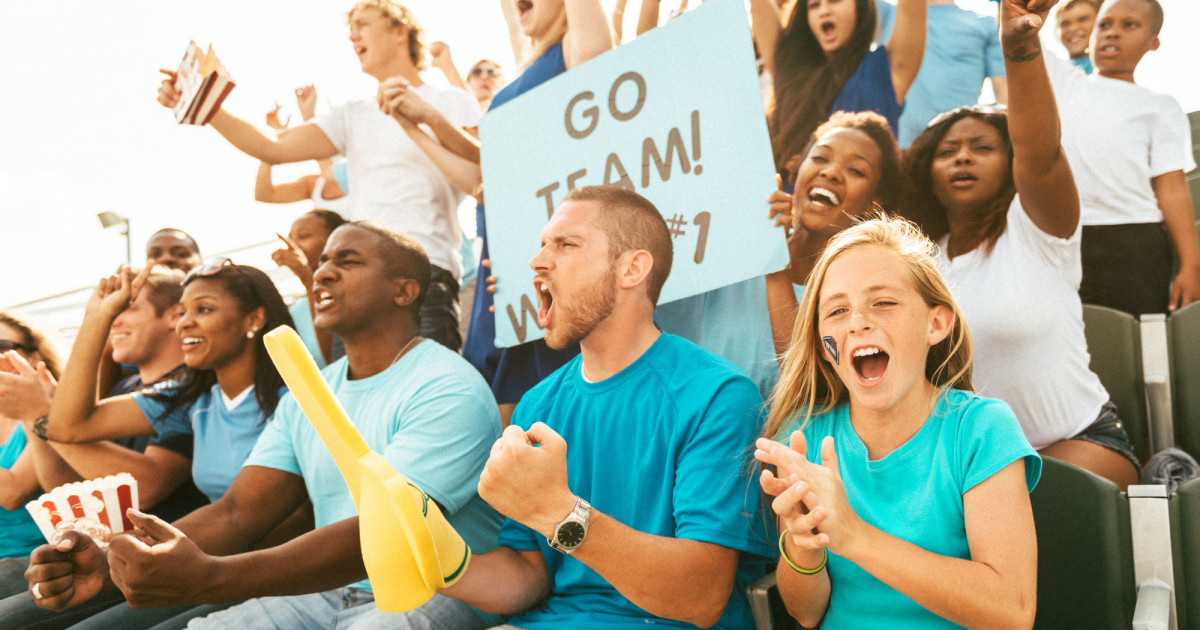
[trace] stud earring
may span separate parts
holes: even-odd
[[[249,339],[254,339],[255,335],[255,331],[251,330],[246,333],[246,338]]]

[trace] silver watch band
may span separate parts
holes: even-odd
[[[568,516],[557,525],[551,537],[547,539],[549,546],[553,549],[569,555],[582,544],[586,536],[590,522],[591,505],[585,500],[577,497],[576,505]]]

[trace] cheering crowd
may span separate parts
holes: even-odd
[[[557,205],[531,261],[543,340],[497,348],[491,267],[485,210],[483,177],[478,126],[483,115],[620,44],[626,0],[607,16],[597,0],[501,0],[520,70],[507,84],[501,65],[483,58],[461,77],[444,42],[428,44],[416,15],[394,0],[360,0],[347,14],[351,47],[379,90],[319,115],[312,84],[295,92],[304,121],[292,127],[271,111],[263,128],[220,108],[209,123],[232,147],[260,160],[254,199],[275,204],[311,200],[314,209],[297,217],[271,259],[298,277],[306,295],[289,306],[264,271],[223,257],[205,262],[188,232],[166,227],[148,240],[145,265],[100,279],[90,297],[69,357],[52,332],[11,311],[0,318],[0,628],[523,628],[754,627],[745,587],[773,570],[787,611],[805,627],[1031,627],[1036,610],[1037,544],[1030,498],[1045,456],[1069,462],[1127,488],[1144,463],[1090,362],[1081,317],[1084,302],[1138,314],[1170,312],[1200,299],[1200,251],[1185,173],[1194,168],[1187,118],[1174,99],[1136,85],[1133,71],[1158,44],[1164,15],[1157,0],[1000,0],[995,18],[941,0],[748,0],[778,187],[751,201],[775,225],[790,262],[772,273],[663,305],[658,297],[672,270],[672,237],[655,203],[622,185],[574,187]],[[266,352],[262,335],[282,325],[294,327],[367,444],[432,499],[473,553],[460,579],[411,612],[391,613],[376,608],[360,542],[358,510],[340,470]],[[127,515],[135,530],[102,541],[69,529],[48,544],[23,505],[44,490],[123,472],[137,478],[141,506]],[[456,214],[467,195],[478,200],[479,265]],[[311,160],[319,173],[276,184],[272,165]],[[658,27],[660,0],[641,0],[636,36]],[[181,96],[168,70],[156,98],[169,109]],[[1071,59],[1041,49],[1044,29],[1054,30]],[[449,88],[425,82],[426,65],[446,75]],[[976,104],[985,81],[998,103]]]

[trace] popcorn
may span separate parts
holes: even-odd
[[[136,479],[126,472],[98,479],[66,484],[55,489],[26,504],[26,508],[30,513],[48,541],[52,544],[60,540],[65,531],[74,530],[80,531],[93,538],[101,548],[107,547],[109,541],[114,534],[134,529],[126,514],[127,509],[139,507]]]

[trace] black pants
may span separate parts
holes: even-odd
[[[1110,307],[1138,316],[1145,313],[1166,313],[1172,277],[1172,247],[1163,223],[1083,226],[1081,247],[1083,271],[1080,293],[1082,302]]]

